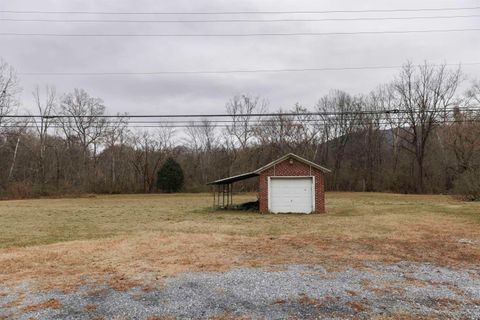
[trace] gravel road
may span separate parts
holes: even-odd
[[[405,263],[391,265],[376,263],[358,269],[350,268],[340,271],[328,272],[320,266],[290,265],[267,269],[255,268],[238,268],[228,272],[200,273],[189,273],[166,279],[165,285],[146,291],[142,288],[134,288],[127,291],[117,291],[107,285],[81,286],[78,291],[66,293],[57,291],[30,293],[28,283],[15,288],[0,287],[0,319],[132,319],[151,319],[176,318],[180,319],[235,318],[239,317],[258,319],[314,318],[331,319],[369,319],[376,315],[394,315],[429,316],[442,319],[480,319],[480,269],[459,270],[444,268],[429,264]]]

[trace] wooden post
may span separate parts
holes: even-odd
[[[223,183],[222,188],[222,208],[226,207],[225,206],[225,186]]]
[[[224,185],[224,202],[223,206],[225,209],[228,205],[228,185]]]

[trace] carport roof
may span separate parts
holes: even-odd
[[[298,161],[304,163],[321,171],[325,173],[330,173],[330,170],[317,164],[292,153],[290,153],[254,171],[234,176],[226,178],[221,179],[207,183],[207,185],[221,185],[230,184],[239,181],[251,178],[260,175],[260,173],[273,166],[277,164],[290,158],[296,159]]]
[[[217,180],[212,182],[207,183],[207,185],[219,185],[230,184],[239,181],[251,178],[259,175],[259,173],[255,172],[248,172],[250,173],[246,173],[230,177],[222,179]]]

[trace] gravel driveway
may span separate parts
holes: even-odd
[[[239,317],[259,319],[312,318],[348,319],[352,318],[369,319],[376,315],[392,316],[396,315],[425,316],[449,319],[480,319],[480,270],[454,270],[427,264],[401,263],[390,265],[376,263],[357,269],[350,268],[336,272],[328,272],[320,266],[287,265],[273,269],[241,268],[222,273],[189,273],[166,279],[166,285],[146,291],[141,288],[134,288],[127,291],[117,291],[106,285],[84,286],[75,292],[67,293],[52,291],[44,293],[30,293],[27,283],[17,288],[0,287],[0,318],[15,319],[125,319],[201,318],[235,318]],[[19,306],[11,303],[21,296]]]

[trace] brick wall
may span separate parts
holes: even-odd
[[[290,159],[286,159],[286,160],[262,172],[259,178],[259,198],[260,212],[268,212],[268,177],[283,176],[315,176],[315,213],[324,213],[325,211],[324,175],[321,171],[295,159],[291,159],[294,163],[290,164]]]

